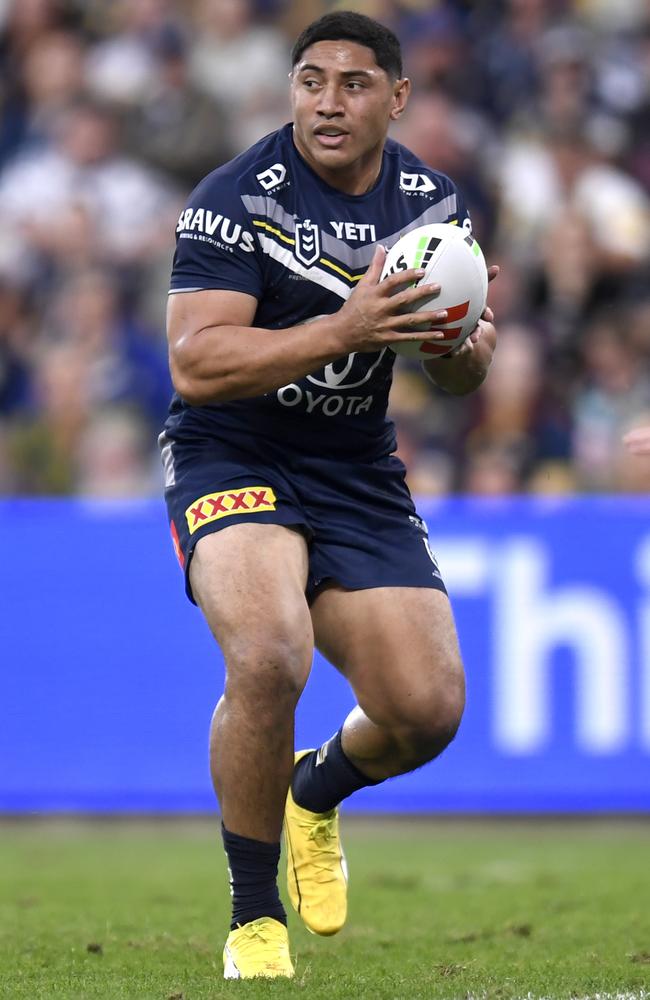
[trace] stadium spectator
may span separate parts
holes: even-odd
[[[175,214],[174,192],[171,185],[138,162],[124,155],[119,146],[116,119],[109,108],[84,99],[67,109],[57,121],[54,141],[44,149],[27,151],[10,165],[0,177],[0,212],[18,244],[22,243],[32,252],[34,268],[47,274],[50,269],[89,258],[117,266],[139,265],[162,242],[167,241]]]
[[[102,39],[90,47],[88,54],[88,87],[98,98],[115,103],[132,105],[140,102],[142,93],[154,86],[158,75],[157,48],[163,35],[172,25],[171,6],[168,0],[118,0],[110,5],[111,31]]]
[[[120,498],[138,497],[150,495],[160,485],[160,469],[149,460],[150,428],[136,409],[112,405],[94,411],[79,438],[75,452],[76,490],[84,496]]]
[[[98,408],[117,403],[130,406],[146,423],[150,434],[154,434],[165,417],[171,390],[166,353],[159,338],[123,310],[117,285],[103,269],[88,269],[74,271],[63,283],[58,291],[42,335],[47,343],[69,345],[85,365],[85,390],[92,406]]]
[[[508,0],[503,11],[495,11],[495,4],[479,4],[473,15],[474,52],[482,78],[479,101],[487,113],[497,124],[506,125],[520,107],[537,92],[539,73],[538,49],[539,39],[551,19],[549,4],[543,0]]]
[[[635,418],[650,411],[650,378],[642,359],[637,354],[626,333],[626,316],[606,314],[594,322],[585,334],[583,346],[584,370],[574,403],[573,459],[582,487],[591,490],[614,491],[620,488],[621,437]]]
[[[23,113],[21,123],[21,145],[23,149],[45,146],[52,141],[52,131],[58,115],[82,95],[84,84],[84,66],[85,54],[81,38],[73,32],[58,30],[42,34],[30,47],[22,65]]]
[[[154,49],[158,68],[156,75],[125,115],[125,143],[130,153],[160,171],[167,172],[184,190],[191,190],[206,173],[235,154],[230,145],[231,141],[227,115],[221,105],[196,87],[189,78],[188,47],[182,36],[176,31],[170,29],[159,38]]]
[[[91,413],[91,403],[87,389],[88,362],[72,344],[44,344],[34,353],[33,386],[33,408],[21,414],[7,426],[6,442],[13,473],[13,489],[18,494],[54,495],[75,493],[75,453],[79,438]]]
[[[25,290],[17,283],[4,274],[0,278],[0,421],[26,408],[30,403],[33,371],[32,367],[31,348],[33,337],[33,318],[29,311]]]
[[[543,429],[540,425],[542,418],[540,408],[543,385],[543,351],[535,331],[524,326],[511,324],[502,328],[497,359],[496,353],[490,378],[477,396],[478,404],[472,423],[465,436],[466,467],[463,471],[462,488],[468,492],[493,493],[517,492],[526,480],[542,446]]]
[[[270,25],[255,24],[251,0],[198,0],[195,26],[196,34],[191,57],[192,77],[197,86],[223,107],[229,113],[231,131],[236,147],[240,149],[259,139],[289,117],[288,90],[278,82],[286,79],[288,59],[288,42],[277,29]]]

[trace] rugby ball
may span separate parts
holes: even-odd
[[[485,260],[478,243],[466,229],[449,223],[436,223],[419,227],[407,233],[388,251],[380,281],[399,271],[415,268],[425,268],[425,274],[418,284],[440,284],[439,295],[418,301],[414,311],[448,310],[448,317],[444,323],[437,324],[436,328],[445,331],[445,339],[431,342],[398,342],[390,345],[393,351],[404,356],[425,360],[443,356],[459,346],[474,329],[486,305],[488,280]]]

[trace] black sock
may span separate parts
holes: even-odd
[[[329,811],[354,792],[364,787],[381,783],[369,778],[356,768],[344,753],[341,741],[341,729],[336,734],[319,749],[304,756],[295,767],[292,782],[292,795],[298,805],[313,812],[322,813]]]
[[[286,914],[278,893],[277,880],[278,865],[280,854],[280,844],[270,844],[230,833],[222,823],[222,837],[228,862],[232,899],[232,915],[231,930],[250,921],[263,917],[271,917],[286,925],[287,921]]]

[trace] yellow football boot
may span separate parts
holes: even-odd
[[[294,968],[290,958],[287,928],[274,918],[264,917],[249,922],[233,930],[229,934],[223,951],[224,979],[276,978],[281,977],[290,978],[294,977]]]
[[[339,810],[335,808],[325,813],[314,813],[297,805],[289,788],[285,812],[284,835],[287,858],[287,874],[288,892],[292,905],[312,933],[328,936],[337,933],[345,923],[347,912],[347,892],[348,870],[339,835]],[[296,754],[295,763],[312,751],[306,750]]]

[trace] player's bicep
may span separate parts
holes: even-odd
[[[251,327],[257,307],[257,300],[254,296],[237,291],[208,289],[169,295],[167,317],[167,330],[171,369],[175,384],[185,375],[198,367],[217,351],[222,327],[224,338],[232,333],[224,328]]]
[[[255,296],[240,291],[207,289],[168,295],[167,329],[170,348],[185,336],[193,336],[208,328],[224,326],[251,326],[257,307],[257,300]]]

